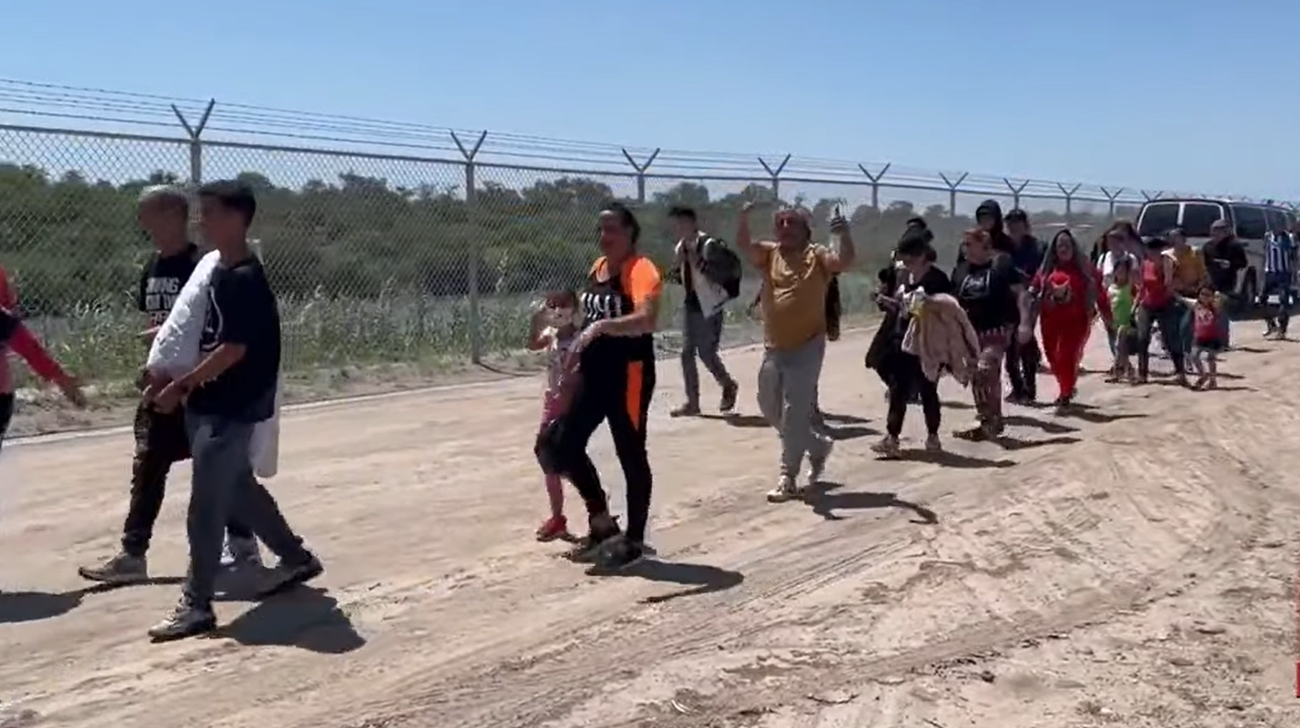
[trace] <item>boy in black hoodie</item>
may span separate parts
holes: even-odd
[[[1023,344],[1013,340],[1006,351],[1005,370],[1009,380],[1011,391],[1008,395],[1008,401],[1023,404],[1032,404],[1036,399],[1036,377],[1042,357],[1037,338]],[[1026,281],[1033,280],[1043,261],[1045,245],[1032,234],[1027,213],[1020,209],[1013,209],[1005,217],[1008,236],[1014,247],[1010,254],[1014,264],[1020,270]]]
[[[1000,205],[995,199],[987,199],[977,207],[975,215],[977,226],[990,234],[993,249],[998,252],[1010,255],[1014,253],[1016,247],[1013,240],[1006,233],[1004,227],[1004,216]],[[957,263],[965,261],[965,254],[959,249]]]

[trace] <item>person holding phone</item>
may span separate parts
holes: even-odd
[[[766,348],[759,374],[759,407],[765,419],[779,434],[781,445],[780,471],[776,487],[767,494],[768,502],[779,503],[801,497],[803,490],[795,483],[805,456],[810,460],[809,484],[815,484],[821,477],[831,450],[831,440],[816,431],[814,424],[817,390],[825,350],[827,329],[826,304],[831,278],[849,268],[857,258],[847,219],[836,215],[831,221],[831,231],[839,236],[840,243],[837,252],[812,244],[811,218],[804,209],[784,209],[775,214],[775,241],[754,240],[748,220],[754,205],[751,201],[742,208],[735,240],[737,246],[762,273],[762,306]]]

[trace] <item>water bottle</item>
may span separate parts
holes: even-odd
[[[829,237],[828,246],[830,252],[836,255],[840,253],[842,244],[841,233],[836,230],[832,229]],[[840,205],[836,205],[833,211],[831,220],[833,221],[841,215]]]

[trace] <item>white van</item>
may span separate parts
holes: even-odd
[[[1244,302],[1254,306],[1264,278],[1265,239],[1267,233],[1289,232],[1296,222],[1296,213],[1277,205],[1205,198],[1169,198],[1149,201],[1143,204],[1138,214],[1137,225],[1138,234],[1145,237],[1162,234],[1175,227],[1182,228],[1191,245],[1199,247],[1209,240],[1209,225],[1223,218],[1233,225],[1238,239],[1246,250],[1248,267],[1239,280],[1238,292]]]

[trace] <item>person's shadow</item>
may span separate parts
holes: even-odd
[[[908,520],[913,523],[932,525],[939,523],[938,515],[930,509],[915,503],[897,498],[897,494],[888,492],[837,492],[844,487],[842,483],[822,482],[809,492],[805,500],[815,513],[826,520],[843,520],[844,517],[836,514],[837,510],[858,510],[892,508],[910,511],[915,517]]]
[[[346,613],[339,607],[338,602],[323,589],[311,587],[300,587],[260,602],[227,624],[220,627],[213,633],[213,637],[230,639],[247,646],[279,645],[296,647],[318,653],[336,655],[349,653],[365,645],[366,641],[356,630]]]
[[[80,606],[86,596],[110,591],[127,585],[109,584],[102,583],[64,592],[22,591],[0,591],[0,624],[12,624],[45,620],[55,618],[68,613]],[[180,583],[182,579],[175,577],[160,577],[137,583],[136,585],[174,585]]]
[[[741,584],[745,578],[742,573],[704,564],[665,561],[647,558],[629,567],[602,575],[624,577],[634,577],[656,582],[677,584],[688,588],[644,598],[642,603],[655,604],[683,598],[728,590]]]
[[[899,454],[897,459],[901,461],[920,463],[927,463],[949,468],[962,469],[1000,469],[1012,467],[1017,463],[1013,460],[1005,458],[997,460],[966,455],[948,450],[933,452],[922,449],[904,449]]]
[[[737,413],[715,414],[708,413],[699,415],[700,419],[715,420],[720,420],[733,427],[742,428],[765,428],[769,427],[768,421],[759,415],[750,415]]]

